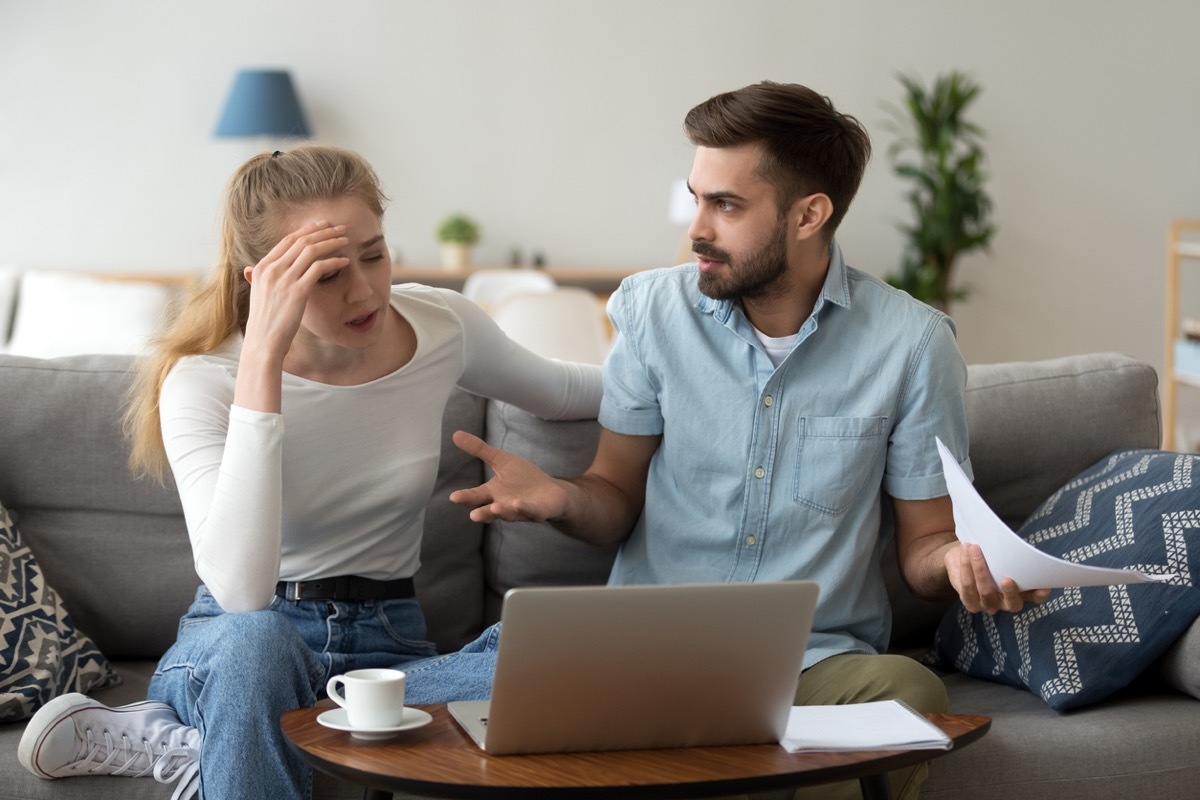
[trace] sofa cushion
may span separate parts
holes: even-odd
[[[489,591],[488,618],[492,621],[498,618],[501,598],[507,590],[518,586],[588,584],[606,583],[617,547],[598,547],[571,539],[544,523],[498,521],[488,526],[484,544],[490,569],[485,577]],[[579,476],[589,467],[595,455],[600,428],[595,420],[571,421],[545,421],[512,405],[495,402],[488,405],[486,438],[489,444],[529,460],[550,475],[564,477]]]
[[[36,555],[46,578],[58,590],[77,624],[110,659],[158,658],[175,639],[179,618],[187,608],[198,585],[179,498],[172,483],[164,487],[151,481],[135,479],[125,465],[128,451],[119,423],[134,364],[132,356],[92,355],[45,360],[11,356],[0,357],[0,497],[19,517],[23,539]]]
[[[1125,692],[1101,703],[1065,714],[1056,713],[1032,693],[958,674],[947,674],[944,678],[952,712],[991,716],[993,723],[988,733],[978,741],[930,764],[929,778],[921,788],[920,800],[1130,800],[1144,798],[1184,800],[1195,796],[1200,777],[1200,703],[1172,692]]]
[[[1043,606],[1028,605],[1020,613],[970,614],[957,602],[946,615],[937,633],[936,648],[944,660],[970,675],[1027,688],[1059,711],[1096,703],[1129,684],[1172,645],[1200,613],[1200,546],[1187,547],[1200,530],[1200,455],[1141,449],[1119,451],[1100,461],[1053,494],[1017,533],[1042,551],[1072,562],[1174,574],[1170,582],[1055,589]]]
[[[414,578],[418,597],[425,613],[429,639],[437,645],[439,652],[452,652],[477,637],[485,625],[483,524],[471,521],[466,509],[449,501],[449,494],[457,489],[478,485],[483,475],[482,463],[455,448],[450,438],[455,430],[464,430],[483,437],[485,398],[456,389],[448,400],[443,417],[442,448],[438,474],[430,501],[426,504],[424,532],[421,549],[421,566]]]
[[[969,366],[965,400],[970,440],[970,454],[977,491],[999,517],[1015,529],[1049,496],[1070,479],[1106,455],[1120,449],[1157,447],[1161,441],[1156,372],[1148,364],[1116,353],[1097,353],[1054,359]]]
[[[67,692],[86,692],[114,685],[119,680],[106,659],[89,638],[77,630],[60,597],[46,581],[32,552],[22,541],[15,523],[4,506],[0,504],[0,721],[24,720],[51,699]]]
[[[1160,676],[1165,683],[1179,691],[1200,699],[1200,617],[1189,626],[1187,630],[1163,656],[1159,663]]]

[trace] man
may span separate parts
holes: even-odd
[[[941,680],[911,659],[886,654],[891,618],[879,563],[883,547],[894,533],[902,575],[916,594],[933,598],[956,591],[970,610],[1016,610],[1045,593],[1022,593],[1011,580],[995,586],[979,549],[959,544],[934,439],[940,437],[969,472],[963,393],[966,371],[949,317],[846,265],[833,236],[857,190],[870,153],[869,137],[857,121],[836,111],[828,99],[805,87],[764,82],[713,97],[687,114],[684,127],[696,150],[688,185],[698,205],[689,233],[698,262],[627,278],[608,304],[617,339],[605,367],[600,439],[594,463],[582,477],[552,480],[530,464],[460,431],[454,441],[496,471],[485,485],[453,493],[450,499],[472,507],[473,520],[547,520],[568,535],[593,543],[622,543],[609,581],[619,583],[816,580],[822,592],[795,701],[800,705],[898,698],[923,711],[945,711],[947,700]],[[922,767],[892,776],[895,796],[915,797],[926,770]]]

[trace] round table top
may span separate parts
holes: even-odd
[[[628,751],[492,756],[478,748],[453,719],[444,705],[417,706],[433,716],[430,724],[381,741],[356,739],[346,732],[328,728],[315,721],[317,716],[331,707],[327,701],[315,707],[286,712],[282,718],[283,732],[313,766],[331,775],[369,788],[417,793],[440,797],[503,800],[508,798],[667,797],[695,797],[752,792],[862,778],[934,759],[953,750],[920,750],[817,753],[790,753],[776,743],[769,744]],[[989,717],[946,714],[927,716],[952,738],[955,750],[982,737],[990,725]]]

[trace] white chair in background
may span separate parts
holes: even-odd
[[[494,306],[506,296],[519,292],[532,292],[549,291],[556,288],[556,282],[544,272],[531,269],[487,269],[472,272],[465,278],[462,294],[490,312]]]
[[[610,346],[610,337],[600,300],[595,293],[577,287],[561,287],[548,291],[523,292],[509,295],[495,305],[491,312],[499,327],[513,340],[532,351],[546,357],[586,363],[602,364]]]

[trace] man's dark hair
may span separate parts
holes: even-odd
[[[869,135],[855,117],[837,112],[829,99],[802,85],[764,81],[738,90],[717,95],[693,108],[685,118],[684,129],[692,144],[713,148],[732,147],[757,143],[763,147],[763,155],[758,168],[759,175],[775,187],[780,213],[784,215],[797,199],[818,192],[828,195],[834,208],[824,230],[830,238],[843,218],[858,188],[871,152]]]

